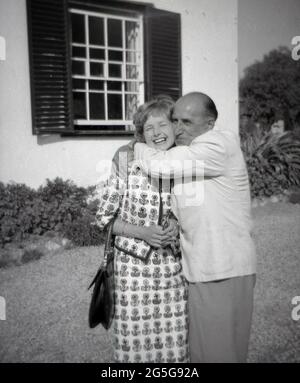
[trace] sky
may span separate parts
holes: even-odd
[[[239,76],[242,77],[244,68],[257,61],[262,59],[264,55],[271,50],[283,45],[292,48],[291,40],[295,36],[300,36],[300,0],[238,0],[239,9],[238,10],[238,42]]]

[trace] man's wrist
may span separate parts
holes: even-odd
[[[128,147],[133,150],[137,142],[137,141],[135,138],[133,139],[128,143]]]

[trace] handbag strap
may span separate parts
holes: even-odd
[[[114,221],[114,219],[108,224],[107,229],[107,233],[105,243],[104,251],[103,268],[105,268],[106,270],[108,263],[109,263],[112,261],[113,257],[113,227],[115,219]]]
[[[159,212],[158,221],[158,225],[161,225],[162,223],[163,209],[162,192],[162,178],[159,178],[159,189],[158,187],[159,191]]]
[[[107,270],[107,266],[113,259],[113,236],[112,232],[114,221],[114,219],[108,224],[107,229],[107,234],[105,242],[104,255],[103,261],[102,261],[100,266],[94,278],[88,288],[88,290],[94,285],[98,277],[101,272]]]

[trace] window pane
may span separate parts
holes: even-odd
[[[85,58],[86,56],[86,48],[84,47],[79,47],[73,46],[72,49],[72,56],[74,57]]]
[[[92,63],[94,62],[90,63],[90,75],[93,76],[98,76],[103,77],[104,75],[104,67],[102,63]]]
[[[126,120],[132,120],[134,114],[137,110],[138,106],[138,95],[134,94],[132,94],[134,95],[129,94],[125,95],[125,111],[126,117],[125,115]]]
[[[125,84],[125,91],[134,92],[138,92],[139,90],[139,86],[138,82],[128,81],[126,81]]]
[[[72,42],[81,43],[85,43],[85,32],[84,21],[84,17],[85,16],[73,13],[71,14],[72,30]]]
[[[85,62],[83,61],[77,61],[73,60],[72,63],[72,74],[80,75],[84,75],[85,73]]]
[[[79,79],[74,79],[73,77],[72,81],[73,89],[85,89],[85,80]]]
[[[95,59],[104,60],[105,58],[105,51],[102,49],[97,49],[91,48],[90,51],[90,57],[91,59]]]
[[[77,119],[86,119],[86,108],[85,97],[86,97],[84,92],[73,92],[74,118]]]
[[[122,82],[118,81],[109,81],[108,80],[107,85],[108,90],[120,90],[121,92],[122,88]]]
[[[122,47],[122,24],[121,20],[109,19],[108,20],[107,26],[108,30],[108,44],[109,46]]]
[[[103,90],[104,88],[104,81],[90,80],[89,83],[89,89],[94,90]]]
[[[109,77],[118,77],[118,78],[122,77],[121,70],[121,65],[115,64],[109,64]]]
[[[121,61],[122,63],[123,59],[123,52],[119,51],[116,51],[110,50],[108,56],[109,60],[114,61]]]
[[[138,67],[135,65],[126,65],[126,78],[131,79],[138,79],[139,77]]]
[[[108,94],[108,118],[111,119],[122,119],[122,95],[116,94]]]
[[[137,49],[138,33],[138,25],[136,22],[130,21],[126,21],[126,48],[129,49]]]
[[[89,94],[90,106],[90,119],[105,119],[104,99],[104,94],[98,93],[91,93]]]
[[[89,16],[89,42],[90,44],[99,45],[104,45],[104,27],[103,18]]]

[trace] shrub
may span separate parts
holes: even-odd
[[[38,194],[39,198],[38,202],[39,206],[38,210],[41,212],[40,219],[40,224],[42,229],[59,231],[63,230],[64,226],[69,224],[81,214],[81,210],[87,206],[88,189],[76,186],[71,180],[64,181],[59,178],[57,178],[51,182],[48,178],[45,186],[41,186],[38,190]]]
[[[0,269],[8,267],[16,263],[14,259],[13,260],[9,252],[0,252]]]
[[[36,190],[30,188],[23,184],[6,184],[0,183],[0,243],[4,244],[15,239],[21,239],[30,234],[42,234],[49,231],[54,231],[65,235],[77,244],[84,245],[98,244],[101,240],[101,234],[97,228],[92,225],[99,200],[95,199],[89,201],[89,197],[95,192],[95,187],[90,187],[86,188],[77,186],[70,180],[65,181],[59,178],[52,180],[47,179],[45,185],[41,186]]]
[[[40,250],[36,249],[30,249],[25,251],[22,257],[22,262],[25,263],[31,262],[31,261],[40,259],[43,255],[43,254]]]
[[[63,234],[69,239],[77,246],[93,246],[102,244],[104,240],[102,231],[95,224],[95,218],[97,209],[100,202],[95,193],[96,191],[96,187],[92,186],[87,188],[87,200],[86,205],[82,208],[81,213],[77,218],[68,224],[63,226]]]
[[[298,191],[292,191],[289,197],[289,201],[290,203],[299,204],[300,202],[300,190],[296,190]]]
[[[8,242],[15,237],[22,238],[26,232],[30,232],[32,225],[32,221],[29,212],[37,196],[36,191],[23,184],[19,184],[13,183],[5,185],[0,182],[0,236],[1,242]]]
[[[244,153],[247,165],[251,190],[251,196],[259,198],[282,194],[292,186],[300,184],[300,141],[296,140],[294,136],[290,133],[279,136],[268,134],[264,135],[259,139],[251,135],[245,139],[241,141],[241,146]]]
[[[95,217],[86,211],[86,214],[85,214],[73,221],[67,226],[65,227],[64,231],[64,235],[73,242],[76,246],[91,246],[100,245],[103,241],[103,235],[99,228],[93,224],[94,218]]]

